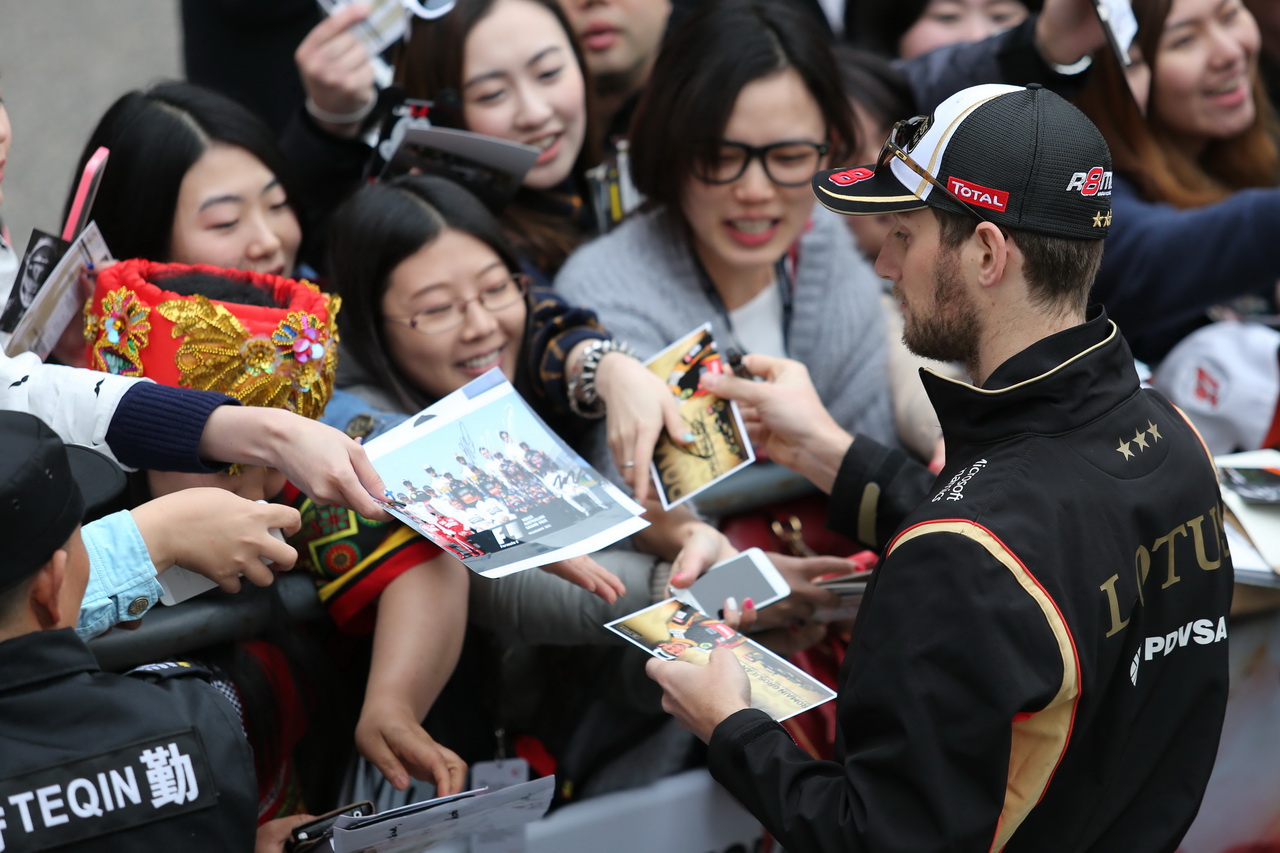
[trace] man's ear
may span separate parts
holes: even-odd
[[[995,224],[985,221],[978,224],[972,238],[977,254],[977,271],[979,284],[984,287],[992,287],[1001,283],[1011,259],[1010,254],[1016,250],[1008,235]]]
[[[49,630],[64,626],[65,608],[61,599],[63,588],[67,580],[68,551],[60,548],[34,575],[29,599],[33,613],[42,630]],[[75,625],[74,619],[70,624]]]

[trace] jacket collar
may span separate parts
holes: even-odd
[[[1084,323],[1043,339],[999,365],[981,388],[940,376],[926,369],[921,371],[922,380],[939,417],[948,442],[985,443],[1002,440],[1018,434],[1041,435],[1062,434],[1104,414],[1139,388],[1130,349],[1102,308],[1095,305]]]
[[[36,631],[0,643],[0,695],[16,689],[66,677],[80,672],[99,671],[99,666],[86,644],[79,639],[73,630],[68,628],[54,631]]]

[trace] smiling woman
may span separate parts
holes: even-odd
[[[1267,312],[1273,311],[1280,263],[1274,249],[1280,218],[1280,156],[1275,115],[1264,93],[1258,70],[1260,39],[1257,24],[1240,0],[1133,0],[1139,27],[1136,43],[1151,72],[1139,77],[1145,90],[1134,91],[1110,53],[1104,53],[1077,103],[1102,131],[1112,150],[1115,173],[1112,189],[1114,219],[1094,293],[1125,334],[1138,357],[1154,363],[1191,330],[1205,323],[1205,310],[1240,296],[1252,297]],[[1149,104],[1145,117],[1136,104]]]
[[[572,250],[592,231],[581,189],[584,172],[596,159],[585,140],[590,139],[583,57],[562,10],[554,0],[460,0],[450,14],[432,21],[416,19],[396,65],[397,79],[409,97],[457,105],[462,128],[535,146],[541,151],[515,199],[501,214],[503,226],[519,254],[525,271],[549,279]]]
[[[105,113],[88,140],[74,175],[79,175],[88,157],[102,145],[112,152],[89,218],[96,222],[115,257],[205,264],[284,275],[292,274],[302,237],[298,216],[292,204],[285,165],[269,129],[244,107],[220,95],[186,83],[168,83],[123,95]]]

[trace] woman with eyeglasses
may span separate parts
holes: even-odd
[[[576,252],[557,277],[555,288],[570,301],[591,306],[611,330],[648,357],[708,320],[719,349],[787,356],[806,364],[826,405],[846,428],[892,443],[894,433],[886,375],[884,319],[877,302],[881,284],[840,221],[815,205],[809,178],[826,164],[847,162],[855,143],[851,109],[829,48],[807,17],[783,4],[760,0],[710,2],[692,14],[665,44],[631,129],[633,180],[648,200],[647,210]]]

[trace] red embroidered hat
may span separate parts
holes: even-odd
[[[341,299],[322,292],[313,284],[260,273],[199,265],[166,264],[139,259],[118,263],[99,273],[93,297],[86,308],[85,331],[89,366],[95,370],[129,376],[144,376],[164,385],[222,392],[248,405],[283,408],[311,418],[319,418],[332,393],[337,356],[336,316]],[[165,279],[187,274],[203,274],[264,289],[279,308],[213,300],[201,295],[183,295],[164,289]]]

